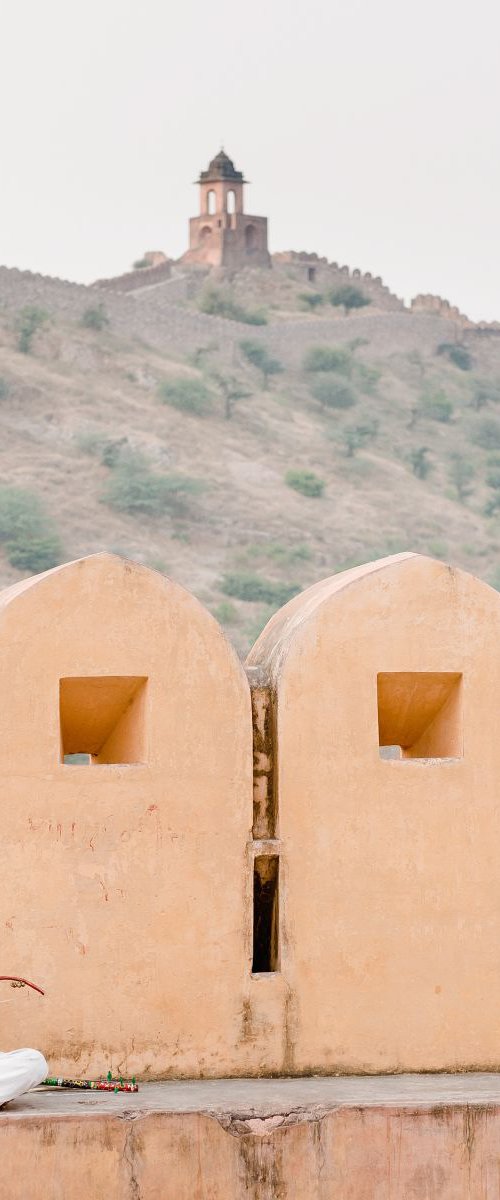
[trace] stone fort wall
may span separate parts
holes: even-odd
[[[260,340],[274,353],[293,365],[299,365],[307,348],[313,344],[348,341],[357,336],[367,337],[375,353],[385,354],[394,348],[395,331],[402,352],[417,349],[432,351],[438,342],[449,339],[450,314],[433,306],[416,308],[410,311],[401,307],[360,309],[345,319],[341,314],[318,318],[298,314],[262,327],[253,327],[183,307],[183,301],[191,298],[199,288],[201,276],[197,274],[176,275],[128,294],[100,289],[12,268],[0,267],[0,308],[13,316],[25,305],[38,305],[63,321],[79,322],[88,307],[102,303],[110,320],[112,332],[124,338],[138,338],[174,356],[185,357],[198,347],[215,344],[223,361],[232,362],[240,340],[244,337]],[[495,325],[467,326],[468,334],[497,334]]]
[[[279,270],[286,270],[288,274],[293,273],[298,281],[316,286],[320,289],[334,289],[348,283],[358,286],[370,300],[375,308],[385,311],[401,311],[405,309],[404,301],[390,290],[380,276],[374,276],[370,273],[340,265],[317,255],[304,252],[287,251],[274,254],[272,258],[273,266]]]

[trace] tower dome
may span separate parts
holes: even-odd
[[[233,162],[225,152],[222,147],[218,153],[210,162],[207,170],[200,173],[199,182],[209,182],[219,180],[236,181],[241,183],[245,182],[242,172],[236,170]]]

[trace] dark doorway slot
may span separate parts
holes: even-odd
[[[279,913],[279,856],[257,856],[254,861],[253,939],[253,956],[252,973],[266,973],[278,971],[279,947],[279,933],[278,929]]]
[[[316,268],[314,267],[308,267],[307,272],[307,277],[309,282],[313,282],[315,281],[316,273]]]

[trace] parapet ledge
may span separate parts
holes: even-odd
[[[0,273],[6,273],[12,278],[16,279],[49,284],[61,285],[65,287],[74,289],[76,288],[83,292],[87,292],[90,286],[78,282],[55,276],[46,275],[39,272],[34,272],[4,265],[0,265]]]

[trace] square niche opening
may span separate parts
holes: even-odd
[[[60,709],[61,761],[67,765],[82,766],[95,765],[144,763],[146,759],[145,703],[147,678],[131,676],[88,676],[84,677],[65,677],[60,679]]]
[[[417,758],[422,759],[461,758],[463,753],[462,674],[454,672],[392,672],[378,674],[377,679],[379,739],[380,757],[387,759],[400,759]]]

